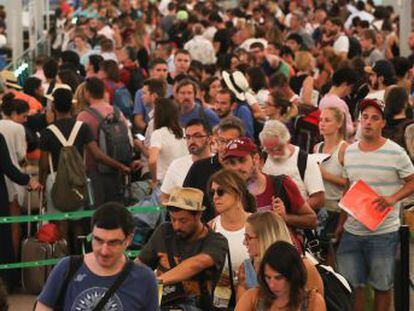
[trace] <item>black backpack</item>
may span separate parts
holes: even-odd
[[[102,116],[96,109],[89,107],[84,110],[89,113],[97,119],[99,123],[97,141],[100,148],[106,155],[113,159],[126,165],[128,165],[132,160],[133,153],[128,134],[129,130],[128,128],[120,117],[120,112],[118,108],[114,106],[113,112],[105,117]],[[111,173],[115,171],[114,169],[106,165],[99,163],[98,166],[98,171],[102,173]]]
[[[361,44],[360,43],[357,38],[356,38],[353,36],[348,36],[349,43],[348,58],[348,59],[352,59],[352,58],[361,56],[362,52]]]
[[[348,311],[352,310],[353,303],[352,302],[352,289],[350,285],[344,277],[336,272],[330,267],[318,264],[314,267],[316,267],[322,279],[324,287],[324,298],[326,305],[327,310],[332,311]]]
[[[295,117],[293,125],[294,130],[293,132],[292,143],[297,146],[302,150],[308,153],[312,153],[314,145],[321,141],[321,137],[318,126],[319,122],[320,112],[319,108],[307,105],[303,105],[299,105],[299,114]]]

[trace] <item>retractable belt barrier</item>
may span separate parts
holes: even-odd
[[[43,221],[66,220],[77,220],[77,219],[90,217],[94,214],[95,210],[86,210],[82,211],[79,211],[55,214],[43,215],[12,216],[8,217],[0,217],[0,224],[36,222]],[[53,258],[51,259],[36,261],[24,262],[5,264],[0,264],[0,270],[11,269],[28,268],[32,268],[51,265],[54,265],[59,262],[62,258]],[[133,206],[126,208],[132,213],[155,213],[161,211],[162,207],[156,206]],[[133,250],[128,250],[124,253],[129,257],[136,257],[139,255],[139,251]]]

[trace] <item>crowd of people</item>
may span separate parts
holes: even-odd
[[[407,57],[399,55],[399,18],[390,6],[375,6],[373,1],[241,1],[149,0],[135,1],[85,0],[76,5],[60,0],[55,13],[56,20],[50,32],[51,55],[39,55],[35,60],[33,74],[20,85],[13,71],[1,71],[0,170],[0,216],[22,215],[27,204],[27,186],[42,193],[47,215],[70,210],[95,210],[91,228],[85,220],[54,221],[62,238],[68,242],[68,254],[81,254],[78,236],[91,233],[92,251],[76,261],[76,257],[66,257],[53,269],[37,301],[36,310],[104,310],[139,310],[159,310],[159,294],[163,310],[326,310],[323,281],[308,251],[343,275],[353,287],[352,310],[364,310],[366,302],[365,287],[369,285],[374,293],[372,309],[389,311],[392,301],[396,256],[402,207],[409,205],[414,189],[414,128],[412,90],[414,54],[414,31],[408,42],[413,54]],[[134,263],[122,255],[133,241],[137,221],[124,207],[129,204],[134,183],[145,184],[168,213],[164,221],[159,221]],[[362,180],[379,195],[372,204],[380,211],[392,210],[375,230],[369,229],[357,219],[340,208],[339,202],[351,186]],[[0,224],[0,263],[20,261],[22,238],[33,233],[22,231],[20,224]],[[0,276],[10,291],[20,283],[15,270],[0,270]],[[36,168],[36,177],[26,174],[28,166]],[[320,245],[316,254],[310,245],[316,243]]]

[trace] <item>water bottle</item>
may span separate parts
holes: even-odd
[[[88,207],[92,209],[93,208],[95,203],[94,198],[93,189],[91,181],[91,179],[89,178],[86,179],[87,197],[88,197],[87,200]]]

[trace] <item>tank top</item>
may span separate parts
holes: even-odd
[[[343,139],[331,155],[331,156],[322,162],[321,165],[327,171],[332,174],[338,176],[342,176],[343,167],[339,160],[339,151],[345,142]],[[343,189],[339,186],[328,181],[323,180],[325,188],[325,199],[328,201],[339,201],[342,196],[342,191]],[[319,153],[323,153],[323,142],[316,145],[316,149]],[[327,209],[330,210],[330,209],[327,205]]]
[[[307,311],[309,307],[309,303],[311,292],[309,292],[305,297],[301,305],[299,310],[302,311]],[[261,300],[260,299],[256,306],[256,311],[268,311],[264,305],[264,302]]]
[[[245,259],[249,258],[247,248],[243,245],[245,230],[244,226],[242,229],[235,231],[229,231],[223,228],[221,222],[221,217],[219,214],[213,221],[212,227],[214,231],[222,234],[228,241],[229,249],[231,258],[231,262],[233,273],[237,273],[238,269]],[[224,268],[228,270],[227,259]]]

